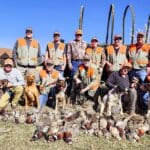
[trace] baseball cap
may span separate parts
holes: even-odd
[[[46,59],[45,65],[48,66],[53,66],[54,64],[54,62],[52,60],[48,59],[47,61]]]
[[[83,33],[81,29],[77,29],[75,33],[75,35],[82,35]]]
[[[32,27],[27,27],[26,29],[26,33],[29,32],[31,32],[32,34],[33,30]]]
[[[129,62],[125,62],[122,66],[121,68],[127,68],[131,69],[132,68],[132,64]]]
[[[5,65],[9,65],[13,66],[13,60],[9,58],[7,59],[5,59],[4,63],[4,67]]]
[[[122,36],[118,34],[117,33],[114,37],[114,41],[115,40],[119,39],[122,40]]]
[[[60,37],[60,33],[58,32],[54,32],[53,35],[59,35]]]
[[[143,37],[146,35],[142,32],[138,32],[137,37],[140,37],[138,36]]]
[[[91,40],[91,42],[95,41],[98,42],[98,39],[95,37],[94,36]]]

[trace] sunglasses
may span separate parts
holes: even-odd
[[[122,38],[120,36],[119,38],[115,38],[114,41],[118,40],[122,40]]]
[[[136,38],[144,38],[144,36],[139,36]]]
[[[76,36],[83,36],[80,34],[76,34]]]
[[[26,33],[32,33],[32,31],[31,30],[27,30]]]
[[[127,67],[125,68],[121,69],[124,71],[126,71],[126,72],[131,70],[131,69]]]
[[[60,35],[59,34],[55,34],[55,35],[52,36],[54,37],[60,37]]]
[[[53,66],[53,64],[51,63],[47,63],[46,66]]]
[[[5,64],[7,65],[4,65],[4,67],[11,67],[13,66],[9,64]]]
[[[96,40],[91,40],[91,42],[99,42]]]

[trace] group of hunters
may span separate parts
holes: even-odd
[[[0,100],[0,110],[4,109],[11,100],[11,105],[13,109],[16,109],[19,101],[23,94],[25,84],[24,77],[26,72],[30,71],[34,73],[36,77],[36,81],[39,85],[41,90],[40,95],[40,108],[49,103],[55,108],[55,102],[56,84],[57,80],[65,80],[66,76],[68,80],[66,93],[73,103],[76,96],[75,94],[83,94],[87,99],[91,98],[97,106],[97,99],[100,95],[102,101],[103,96],[109,92],[112,88],[119,87],[120,91],[124,93],[122,97],[122,101],[126,101],[128,104],[128,108],[127,112],[130,114],[136,113],[137,105],[146,111],[150,109],[150,104],[148,107],[148,102],[150,99],[150,84],[148,86],[149,88],[144,88],[144,84],[150,83],[150,45],[145,43],[145,37],[144,33],[140,32],[137,35],[137,42],[129,46],[122,45],[122,37],[118,34],[115,35],[113,44],[106,46],[105,48],[100,46],[98,39],[95,37],[92,38],[90,44],[87,44],[83,39],[83,31],[78,28],[75,32],[75,39],[66,44],[61,39],[61,35],[58,31],[53,33],[53,41],[49,42],[47,45],[44,58],[41,55],[40,45],[37,40],[33,39],[33,29],[30,27],[25,30],[25,37],[17,39],[13,49],[13,59],[11,58],[5,59],[3,67],[0,70],[0,80],[5,79],[9,81],[7,85],[8,89],[2,96]],[[37,68],[38,66],[43,66],[39,71]],[[82,85],[82,88],[81,88],[77,85]],[[74,91],[78,89],[79,93]],[[52,100],[48,98],[52,96]]]

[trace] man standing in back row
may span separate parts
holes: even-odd
[[[117,35],[114,36],[114,43],[111,45],[106,47],[107,64],[108,68],[107,71],[109,72],[118,71],[125,62],[127,62],[127,54],[126,56],[127,51],[126,53],[127,47],[123,45],[122,44],[122,38],[121,36],[117,34]]]
[[[62,76],[64,75],[64,71],[66,67],[66,55],[65,50],[66,52],[65,44],[61,42],[60,37],[60,33],[58,32],[54,32],[53,37],[53,41],[48,43],[47,46],[46,51],[45,60],[49,59],[53,61],[54,63],[54,68],[59,71],[62,75]]]
[[[67,90],[68,92],[67,93],[69,94],[71,90],[72,86],[73,77],[75,73],[78,68],[78,66],[82,64],[82,60],[85,54],[85,50],[87,46],[86,42],[82,40],[83,33],[82,30],[78,29],[77,29],[75,33],[75,40],[74,40],[69,43],[68,42],[67,55],[67,61],[69,69],[71,73],[70,74],[70,83],[68,85],[68,90]]]
[[[73,77],[79,65],[82,64],[82,60],[84,55],[85,55],[85,50],[87,46],[86,42],[82,40],[82,36],[83,34],[82,30],[78,29],[77,31],[76,29],[75,36],[75,40],[71,41],[68,45],[67,54],[67,59],[69,68],[71,71],[71,77]]]
[[[99,82],[101,79],[103,68],[105,64],[106,58],[104,50],[102,47],[98,46],[98,39],[94,37],[91,39],[91,42],[87,49],[86,50],[86,55],[90,56],[91,59],[93,64],[95,64],[97,70],[99,74],[98,73],[99,78]]]
[[[128,53],[129,60],[131,63],[133,68],[130,73],[130,75],[129,73],[130,78],[136,77],[143,83],[147,75],[146,68],[148,64],[149,60],[150,52],[150,44],[145,44],[144,42],[145,38],[144,37],[144,33],[140,32],[137,35],[137,42],[136,44],[132,44],[129,48]]]
[[[34,39],[33,38],[33,31],[31,27],[27,27],[25,32],[26,34],[24,38],[21,38],[17,39],[17,40],[14,46],[13,51],[13,57],[15,61],[16,67],[22,72],[23,76],[27,70],[33,70],[31,71],[35,72],[36,65],[37,67],[41,62],[41,51],[39,43]]]

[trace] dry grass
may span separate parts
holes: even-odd
[[[115,139],[107,140],[102,137],[103,138],[100,138],[88,135],[80,135],[79,137],[75,138],[72,145],[67,144],[62,141],[57,141],[53,143],[48,143],[43,139],[40,140],[35,142],[30,142],[30,140],[34,131],[35,127],[33,125],[21,124],[17,124],[17,125],[13,123],[5,122],[0,121],[0,130],[1,132],[1,128],[6,129],[7,133],[2,133],[0,132],[0,145],[1,145],[0,149],[7,150],[51,150],[49,149],[58,150],[102,150],[114,149],[118,150],[135,149],[141,150],[144,149],[144,150],[148,150],[150,146],[150,136],[144,136],[139,143],[126,141],[118,141]]]
[[[17,124],[9,122],[6,122],[0,121],[0,150],[110,150],[108,149],[115,150],[144,150],[149,150],[150,148],[150,136],[147,135],[141,138],[140,142],[132,142],[125,140],[118,141],[115,139],[108,140],[103,137],[99,138],[94,136],[86,135],[80,135],[80,136],[73,139],[73,144],[71,145],[66,144],[64,141],[57,141],[53,143],[47,143],[45,139],[39,139],[41,140],[35,142],[31,142],[30,140],[34,132],[35,128],[36,127],[32,124]],[[18,109],[23,112],[23,107],[19,105]],[[47,107],[45,107],[45,111],[51,111],[51,109]],[[9,110],[12,108],[8,107],[7,109]]]

